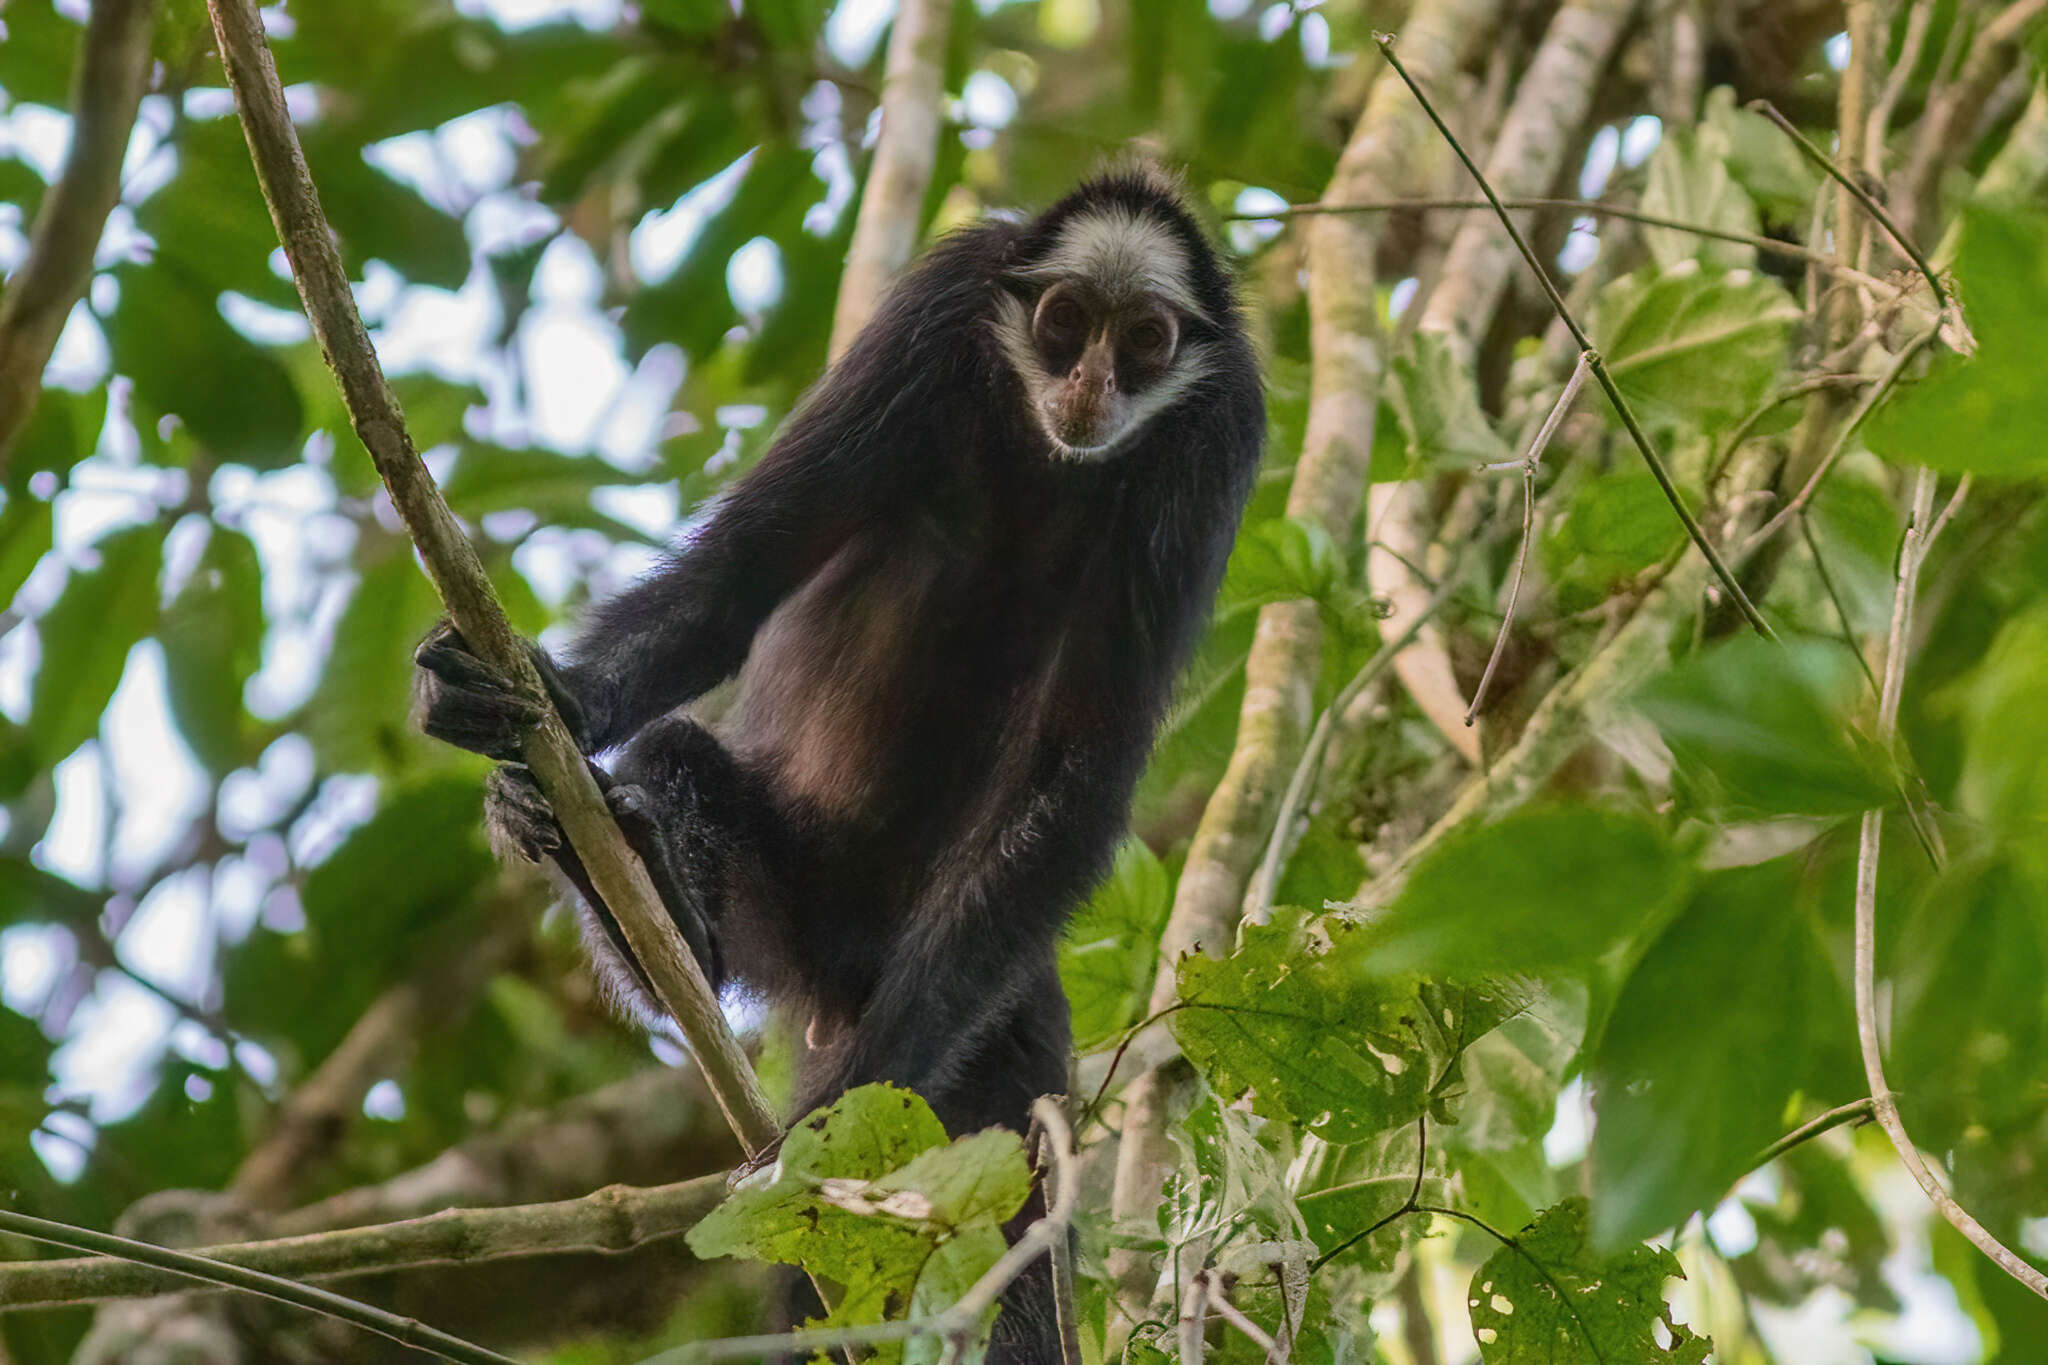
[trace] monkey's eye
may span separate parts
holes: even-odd
[[[1140,357],[1155,358],[1167,349],[1171,343],[1169,331],[1163,323],[1155,319],[1146,319],[1136,324],[1126,336],[1130,345]]]
[[[1088,320],[1085,310],[1070,295],[1056,294],[1044,300],[1039,309],[1039,326],[1050,339],[1063,340],[1081,339],[1085,336]]]

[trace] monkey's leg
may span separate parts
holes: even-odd
[[[500,856],[518,855],[531,862],[550,862],[577,898],[592,953],[614,972],[613,983],[630,1006],[655,1019],[663,1014],[653,987],[629,948],[615,917],[599,896],[581,860],[565,838],[552,811],[527,768],[509,765],[495,770],[486,783],[486,824]],[[621,786],[593,764],[592,770],[627,841],[646,866],[663,904],[715,989],[723,976],[719,949],[696,887],[678,873],[666,835],[644,812],[644,794],[637,787]]]

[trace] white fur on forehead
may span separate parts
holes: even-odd
[[[1200,316],[1203,312],[1192,291],[1187,250],[1173,231],[1155,218],[1115,209],[1093,209],[1080,213],[1063,225],[1056,243],[1044,259],[1025,273],[1040,279],[1084,278],[1114,297],[1142,291],[1159,296],[1189,314]]]

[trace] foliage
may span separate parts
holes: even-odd
[[[1858,815],[1886,811],[1876,899],[1885,1056],[1907,1128],[1978,1218],[2033,1256],[2048,1196],[2048,477],[2037,339],[2048,304],[2048,227],[2035,51],[2021,54],[1964,131],[1934,129],[1982,7],[1941,6],[1895,100],[1879,179],[1959,302],[1949,314],[1880,233],[1850,274],[1739,241],[1548,207],[1522,216],[1626,396],[1783,644],[1744,636],[1606,402],[1588,385],[1537,471],[1526,572],[1469,769],[1391,669],[1329,720],[1291,829],[1271,828],[1299,740],[1388,642],[1371,521],[1336,528],[1315,510],[1334,476],[1301,464],[1339,412],[1373,477],[1425,481],[1423,586],[1448,590],[1424,640],[1467,699],[1494,641],[1522,545],[1521,480],[1475,469],[1522,453],[1574,360],[1517,261],[1488,258],[1502,297],[1451,339],[1416,327],[1460,220],[1439,212],[1347,217],[1378,292],[1316,297],[1307,219],[1225,218],[1326,196],[1362,110],[1389,104],[1369,34],[1409,22],[1404,6],[961,1],[946,58],[940,155],[915,233],[1049,201],[1091,164],[1138,141],[1177,167],[1240,272],[1269,382],[1270,450],[1214,614],[1140,789],[1129,840],[1059,948],[1084,1093],[1130,1045],[1080,1136],[1079,1323],[1088,1359],[1176,1360],[1182,1276],[1207,1267],[1248,1320],[1316,1362],[1401,1359],[1374,1329],[1417,1316],[1484,1361],[1788,1360],[1882,1340],[1902,1302],[1947,1303],[1945,1359],[2017,1360],[2048,1336],[2048,1309],[1894,1197],[1890,1150],[1872,1131],[1829,1131],[1755,1171],[1761,1152],[1798,1123],[1865,1095],[1848,979]],[[235,1183],[274,1141],[309,1143],[273,1196],[289,1221],[424,1187],[445,1203],[537,1203],[719,1170],[735,1159],[707,1102],[645,1084],[676,1053],[613,1019],[543,888],[497,870],[476,823],[480,763],[420,739],[407,720],[412,648],[438,611],[302,323],[200,6],[163,4],[149,92],[93,280],[0,475],[0,1187],[7,1206],[102,1228]],[[415,437],[521,630],[549,633],[634,575],[754,459],[822,366],[885,62],[856,5],[807,0],[548,4],[290,0],[269,23],[313,174]],[[623,1362],[696,1336],[760,1330],[761,1262],[804,1267],[842,1291],[834,1323],[937,1312],[993,1262],[1034,1177],[1015,1136],[942,1133],[921,1099],[873,1086],[810,1118],[681,1243],[352,1278],[399,1310],[535,1360]],[[1826,37],[1713,7],[1645,13],[1605,72],[1566,185],[1665,219],[1832,252],[1835,188],[1749,101],[1766,97],[1861,162],[1867,130],[1838,130]],[[67,136],[83,5],[14,0],[0,45],[0,267],[18,272]],[[1278,773],[1275,790],[1212,810],[1240,870],[1280,839],[1279,907],[1179,963],[1159,959],[1202,812],[1247,772]],[[1894,738],[1877,721],[1907,495],[1919,467],[1973,480],[1923,575]],[[1107,1196],[1131,1076],[1167,1054],[1161,1177],[1120,1225]],[[251,1358],[374,1358],[306,1321],[190,1301]],[[1517,99],[1547,10],[1482,35],[1456,80],[1480,113]],[[1247,696],[1247,659],[1272,645],[1266,607],[1313,601],[1309,675]],[[78,1358],[93,1313],[0,1313],[0,1356],[32,1365]],[[1399,193],[1470,194],[1434,136],[1401,147]],[[1120,1253],[1174,1258],[1156,1294],[1117,1282]],[[1262,1361],[1250,1336],[1211,1320],[1206,1361]],[[1835,452],[1815,492],[1768,543],[1747,540]],[[1795,1308],[1827,1341],[1766,1337],[1762,1306]],[[801,1018],[768,1032],[762,1071],[785,1080]],[[1693,16],[1711,36],[1688,85],[1672,25]],[[1379,392],[1328,395],[1329,344]],[[1894,6],[1878,71],[1904,51],[1911,6]],[[1174,1000],[1162,1026],[1138,1030],[1162,979]]]

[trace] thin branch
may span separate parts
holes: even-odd
[[[511,1359],[403,1316],[284,1278],[188,1252],[179,1251],[0,1209],[0,1230],[33,1240],[157,1268],[187,1279],[231,1287],[311,1310],[465,1365],[514,1365]]]
[[[67,320],[89,284],[96,251],[109,214],[119,201],[122,166],[139,106],[152,67],[151,48],[156,0],[94,0],[83,36],[71,96],[72,136],[62,172],[46,194],[34,224],[29,253],[0,296],[0,467],[37,404],[46,367]]]
[[[1802,538],[1814,563],[1817,576],[1836,616],[1842,641],[1857,661],[1874,695],[1880,690],[1880,683],[1858,642],[1846,607],[1830,572],[1813,531],[1810,517],[1803,514],[1797,518]]]
[[[1589,360],[1593,374],[1693,543],[1698,547],[1729,597],[1758,634],[1774,640],[1775,635],[1705,535],[1608,370],[1604,360],[1570,310],[1552,278],[1496,196],[1487,179],[1395,53],[1393,35],[1377,34],[1374,41],[1480,188],[1559,317]]]
[[[1499,203],[1510,211],[1557,209],[1614,218],[1754,248],[1759,251],[1813,263],[1830,273],[1862,275],[1825,253],[1794,242],[1677,219],[1605,200],[1542,196],[1502,196]],[[1407,211],[1462,211],[1491,209],[1494,205],[1487,198],[1446,196],[1320,201],[1292,204],[1267,212],[1245,211],[1220,215],[1226,221],[1273,221],[1318,215],[1383,213]]]
[[[652,1357],[641,1365],[693,1365],[697,1362],[837,1350],[932,1337],[963,1344],[976,1333],[985,1315],[1029,1265],[1069,1235],[1078,1199],[1072,1131],[1057,1100],[1042,1096],[1033,1104],[1032,1119],[1044,1128],[1055,1161],[1051,1177],[1053,1197],[1048,1213],[1031,1224],[1012,1247],[947,1310],[922,1318],[874,1324],[812,1329],[692,1343]]]
[[[926,196],[933,174],[939,137],[947,41],[954,7],[949,0],[901,0],[893,23],[880,109],[880,130],[841,280],[829,351],[835,358],[847,348],[870,317],[890,280],[908,264],[915,249]]]
[[[1928,282],[1936,300],[1938,315],[1945,316],[1950,306],[1950,299],[1933,265],[1870,193],[1806,136],[1768,100],[1758,100],[1750,102],[1749,108],[1762,114],[1786,134],[1813,163],[1837,182],[1871,219],[1882,227],[1901,253],[1910,260]]]
[[[1095,1093],[1079,1117],[1075,1126],[1083,1129],[1096,1115],[1126,1053],[1136,1039],[1148,1028],[1186,1006],[1186,1001],[1177,999],[1171,1003],[1153,1012],[1127,1030],[1115,1051]]]
[[[479,656],[508,676],[545,716],[527,742],[525,757],[600,895],[690,1045],[723,1112],[750,1153],[764,1150],[780,1131],[772,1112],[698,965],[664,908],[647,872],[621,835],[573,737],[552,706],[524,646],[503,613],[471,541],[462,531],[421,462],[364,327],[298,141],[256,9],[250,0],[208,0],[216,38],[263,191],[322,352],[341,386],[350,417],[458,630]]]
[[[1177,1322],[1179,1361],[1184,1365],[1201,1365],[1205,1351],[1204,1325],[1207,1314],[1210,1285],[1209,1272],[1203,1271],[1190,1278],[1182,1303]]]
[[[1521,537],[1502,618],[1493,646],[1463,721],[1471,727],[1484,704],[1485,698],[1510,634],[1534,534],[1535,477],[1549,442],[1576,398],[1594,358],[1592,353],[1583,350],[1561,394],[1535,435],[1524,458],[1510,466],[1521,471],[1523,502]]]
[[[473,1265],[511,1258],[577,1252],[621,1253],[689,1229],[727,1195],[726,1176],[717,1174],[668,1185],[649,1187],[609,1186],[576,1199],[505,1207],[451,1209],[400,1222],[199,1248],[190,1253],[205,1260],[292,1281],[402,1271],[434,1266]],[[0,1305],[9,1310],[147,1297],[191,1289],[185,1278],[159,1262],[97,1256],[87,1258],[0,1263]]]
[[[1871,111],[1866,125],[1863,158],[1864,166],[1868,173],[1879,178],[1883,177],[1887,137],[1894,112],[1918,65],[1935,7],[1931,5],[1917,4],[1909,6],[1899,56],[1889,72],[1879,97]]]
[[[1861,825],[1855,890],[1854,993],[1858,1040],[1875,1115],[1901,1160],[1933,1204],[1953,1226],[2017,1282],[2048,1300],[2048,1278],[2003,1244],[1955,1200],[1929,1170],[1906,1130],[1884,1072],[1878,1029],[1875,958],[1877,881],[1884,812],[1875,809],[1864,812]],[[1916,474],[1911,514],[1900,555],[1878,716],[1877,739],[1882,746],[1891,744],[1896,734],[1920,572],[1938,531],[1945,525],[1961,494],[1937,522],[1933,512],[1936,476],[1924,467]]]
[[[1838,429],[1830,447],[1794,496],[1740,546],[1735,557],[1742,561],[1779,532],[1790,520],[1803,513],[1830,471],[1848,448],[1852,438],[1867,418],[1887,397],[1917,355],[1938,337],[1938,325],[1920,334],[1903,348]]]
[[[1817,1136],[1845,1124],[1870,1122],[1875,1116],[1873,1100],[1863,1098],[1826,1111],[1782,1136],[1764,1149],[1750,1163],[1751,1170],[1761,1167]]]
[[[1208,1303],[1215,1313],[1266,1353],[1268,1365],[1287,1365],[1288,1356],[1275,1339],[1234,1305],[1228,1297],[1218,1272],[1213,1269],[1205,1272],[1196,1279],[1209,1281]]]

